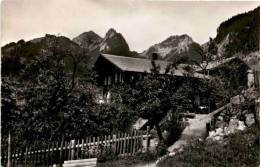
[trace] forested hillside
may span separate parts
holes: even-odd
[[[61,36],[55,37],[57,36],[45,34],[47,35],[45,37],[37,38],[33,40],[27,41],[21,40],[17,42],[18,43],[13,42],[4,46],[1,49],[2,55],[2,76],[4,77],[10,75],[18,75],[19,72],[32,60],[39,54],[40,50],[44,49],[48,45],[51,40],[56,39],[56,43],[60,46],[62,50],[72,53],[78,52],[82,51],[78,44],[75,43],[68,38]]]
[[[257,8],[251,11],[236,15],[225,21],[221,23],[217,30],[217,35],[215,39],[215,43],[219,44],[229,35],[228,39],[228,43],[225,47],[225,51],[224,55],[225,57],[229,57],[239,52],[244,54],[256,51],[258,51],[259,47],[259,11],[260,7]]]

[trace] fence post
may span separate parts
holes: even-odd
[[[78,139],[77,145],[76,156],[78,160],[79,158],[79,150],[80,140]]]
[[[57,140],[56,144],[56,148],[55,159],[55,161],[56,159],[55,164],[58,164],[59,166],[59,143]],[[58,165],[56,165],[56,166],[57,166]]]
[[[100,141],[100,137],[98,135],[97,140],[97,154],[100,150],[100,146],[99,148],[100,143],[103,144],[102,141],[102,135],[101,138],[101,143]]]
[[[116,154],[116,136],[117,135],[112,135],[112,142],[113,148],[112,146],[114,154]],[[115,138],[113,137],[115,136]]]
[[[150,151],[149,150],[149,144],[150,142],[149,141],[150,137],[149,139],[150,130],[150,126],[147,126],[147,130],[146,143],[146,152]]]
[[[130,144],[130,134],[128,132],[127,139],[127,155],[130,155],[130,150],[129,152],[130,148],[129,146]]]
[[[133,148],[133,154],[135,154],[136,148],[136,144],[137,134],[136,130],[134,130],[134,134],[133,143],[134,141]]]
[[[50,143],[48,141],[48,146],[47,151],[48,149],[47,156],[47,166],[49,166],[49,162],[50,152]]]
[[[71,158],[71,153],[72,141],[69,142],[68,155],[68,160],[72,159]]]
[[[133,131],[131,131],[131,135],[130,146],[130,155],[134,154],[133,153]]]
[[[89,145],[88,150],[88,158],[90,158],[90,154],[91,152],[90,151],[91,147],[92,137],[89,137],[89,140],[88,145]]]
[[[136,143],[137,147],[136,151],[138,151],[140,147],[139,146],[139,142],[140,138],[139,140],[140,137],[139,130],[137,130],[136,138],[137,137]]]
[[[96,141],[94,136],[93,138],[93,155],[97,154],[96,153],[95,142]]]
[[[103,146],[104,152],[105,155],[107,151],[107,135],[105,135],[104,144],[104,148]]]
[[[119,141],[120,137],[120,134],[117,134],[116,137],[116,154],[118,154],[119,156],[120,152],[119,150],[120,146],[119,148],[120,144],[120,139]]]
[[[63,157],[64,161],[68,159],[65,158],[67,157],[67,153],[68,147],[67,149],[68,145],[67,141],[65,141],[64,147],[65,145],[64,154],[64,159]]]
[[[88,158],[89,149],[88,144],[89,138],[87,136],[86,141],[86,149],[84,149],[84,158]]]
[[[24,151],[24,147],[22,148],[21,149],[21,154],[20,159],[20,163],[23,167],[24,157],[24,153],[25,155]]]
[[[110,156],[111,152],[111,135],[108,135],[108,153]]]
[[[30,154],[30,165],[31,167],[33,163],[32,159],[33,161],[33,154],[32,156],[33,149],[31,145],[29,150]]]
[[[126,137],[127,139],[127,134],[125,132],[124,137],[124,141],[123,152],[123,156],[125,156],[125,150],[127,145],[126,144],[126,139],[127,141]]]
[[[28,147],[26,145],[25,156],[25,167],[27,167],[27,161],[28,151]]]
[[[123,148],[122,150],[123,144],[123,139],[122,139],[124,134],[122,133],[121,132],[120,143],[120,154],[122,154]]]
[[[84,145],[84,139],[82,139],[82,143],[81,152],[81,159],[83,159],[83,155]]]
[[[12,162],[13,166],[15,166],[16,158],[16,148],[14,148],[13,151],[13,157]]]
[[[35,155],[35,164],[37,167],[38,159],[38,151],[36,145],[37,147],[37,142],[34,147],[35,149],[35,153],[34,151]]]
[[[52,142],[52,146],[51,150],[52,148],[51,157],[51,165],[50,163],[51,167],[53,167],[53,163],[54,151],[54,142]]]
[[[42,163],[42,156],[43,152],[40,146],[39,155],[39,165],[43,164]]]
[[[44,151],[43,156],[43,166],[46,167],[46,143],[44,143],[44,147],[43,150],[44,148],[43,153]]]
[[[11,167],[11,136],[10,131],[9,129],[8,142],[8,160],[7,167]]]
[[[59,165],[62,166],[62,162],[63,154],[63,140],[61,141],[61,145],[60,154]]]
[[[75,140],[71,140],[72,145],[71,156],[71,160],[74,160],[75,150],[76,141]]]
[[[20,149],[18,147],[17,149],[17,155],[16,164],[18,167],[19,163],[19,158],[20,160],[19,153]]]

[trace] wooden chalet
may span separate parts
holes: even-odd
[[[105,54],[100,54],[95,63],[95,67],[98,75],[98,84],[103,90],[103,97],[104,101],[106,101],[111,98],[111,94],[110,89],[112,85],[117,84],[121,82],[127,83],[127,84],[137,79],[139,74],[147,74],[151,73],[150,69],[152,68],[151,60],[147,59],[136,58],[120,56]],[[174,70],[173,74],[169,73],[167,74],[169,75],[173,75],[179,77],[186,77],[188,76],[186,71],[184,70],[185,64],[181,64],[176,70]],[[156,64],[160,65],[160,72],[161,74],[165,74],[165,70],[170,63],[171,62],[155,60]],[[199,73],[194,73],[193,77],[199,78],[203,78],[203,75]]]
[[[224,59],[219,61],[209,62],[208,63],[204,62],[200,65],[205,68],[204,69],[204,70],[200,68],[198,68],[198,66],[196,71],[200,73],[204,73],[203,72],[207,75],[215,75],[221,67],[225,66],[223,65],[242,64],[245,68],[247,71],[249,68],[248,66],[244,61],[237,57],[229,57],[231,58]]]
[[[219,71],[225,66],[239,66],[239,71],[237,71],[237,73],[244,74],[244,77],[241,78],[241,85],[246,86],[248,86],[248,88],[256,87],[257,89],[259,86],[259,68],[251,67],[248,66],[243,60],[238,57],[234,57],[236,56],[232,57],[218,61],[206,63],[201,64],[202,67],[204,67],[204,69],[197,67],[197,72],[208,76],[215,76],[220,75]],[[237,75],[235,72],[234,75]],[[260,61],[259,64],[260,66]]]

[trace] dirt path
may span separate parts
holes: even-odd
[[[172,153],[178,150],[182,147],[186,145],[196,139],[203,138],[206,132],[206,123],[210,121],[211,119],[211,118],[210,114],[196,114],[196,117],[193,119],[188,119],[188,125],[184,130],[179,140],[177,141],[171,146],[168,149],[169,152]],[[156,162],[153,163],[145,164],[134,166],[137,167],[156,167]],[[162,158],[159,159],[163,159],[163,156]]]
[[[168,151],[172,153],[173,152],[178,150],[182,147],[186,145],[191,142],[191,141],[196,139],[203,138],[206,132],[206,123],[210,121],[211,117],[210,118],[210,114],[196,114],[196,117],[193,119],[188,119],[188,125],[184,130],[181,135],[180,139],[173,144],[173,145],[168,148]]]

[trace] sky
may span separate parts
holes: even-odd
[[[103,38],[110,28],[113,28],[124,36],[129,46],[131,51],[136,51],[141,52],[147,49],[152,45],[161,42],[171,35],[179,35],[186,34],[192,37],[195,42],[202,44],[208,41],[210,37],[215,37],[217,29],[220,23],[228,19],[237,14],[249,11],[259,6],[259,1],[226,1],[222,2],[218,1],[181,1],[175,2],[171,0],[121,0],[3,0],[1,4],[1,46],[11,42],[16,42],[23,38],[25,41],[44,36],[47,34],[59,34],[72,39],[82,33],[92,30]]]

